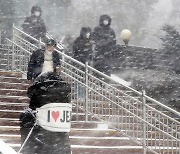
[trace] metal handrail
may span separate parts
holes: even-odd
[[[15,26],[13,23],[13,30],[17,30],[18,31],[22,34],[37,42],[42,43],[44,42],[41,42],[37,39],[26,33],[16,27]]]
[[[31,55],[32,53],[22,47],[10,40],[11,39],[6,38],[6,40],[14,45],[15,45],[26,52]]]
[[[56,49],[60,55],[66,57],[62,61],[62,78],[71,84],[72,94],[72,102],[76,105],[77,113],[80,111],[84,111],[85,121],[89,120],[94,121],[93,117],[96,119],[106,122],[109,126],[119,131],[125,135],[129,137],[138,143],[143,145],[145,154],[147,150],[155,153],[161,153],[163,149],[172,150],[176,149],[176,153],[180,152],[180,132],[179,134],[180,126],[180,122],[165,113],[164,112],[168,112],[175,115],[179,118],[180,117],[180,113],[159,102],[148,96],[128,86],[123,85],[119,82],[114,80],[110,77],[102,73],[90,66],[82,63],[65,54],[62,52],[63,48],[59,49]],[[15,27],[14,28],[14,34],[17,33],[11,42],[9,41],[13,46],[14,54],[14,63],[18,70],[22,69],[26,73],[27,66],[24,65],[27,63],[28,57],[31,53],[31,49],[27,46],[27,47],[20,46],[25,44],[21,38],[21,35],[25,35],[25,36],[30,38],[32,37]],[[22,54],[25,57],[23,67],[19,66],[19,59],[22,58]],[[163,108],[163,113],[156,108],[151,106],[151,103],[155,104],[159,108]],[[42,42],[36,39],[32,39],[37,41],[38,43],[43,44]],[[111,82],[113,84],[108,84],[107,80]],[[163,143],[161,143],[160,136],[163,140]],[[153,134],[150,132],[154,132],[155,136],[153,138]],[[142,140],[137,140],[138,138],[142,138]],[[147,142],[155,140],[155,144],[154,142]],[[63,44],[58,46],[63,47]],[[18,36],[18,33],[22,34]]]

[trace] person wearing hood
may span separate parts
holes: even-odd
[[[77,60],[83,63],[84,65],[87,61],[89,66],[90,64],[91,66],[92,58],[93,50],[92,50],[91,33],[91,28],[87,27],[82,27],[80,31],[80,36],[76,38],[73,44],[73,57]],[[75,87],[75,94],[76,92],[78,93],[78,97],[82,99],[85,99],[85,87],[81,85],[81,84],[77,82],[75,85],[76,89]],[[84,71],[85,71],[84,68],[80,68]],[[76,66],[79,67],[79,66],[80,65]]]
[[[95,51],[96,49],[94,60],[94,67],[98,70],[107,75],[110,76],[111,72],[111,63],[110,65],[112,58],[112,54],[113,50],[116,46],[116,36],[114,30],[110,27],[111,25],[111,19],[108,15],[104,14],[100,16],[99,25],[100,26],[95,27],[93,31],[93,35],[92,35],[94,43],[95,43]]]
[[[45,41],[46,37],[46,27],[44,22],[42,18],[41,19],[42,12],[41,8],[38,6],[33,6],[31,10],[31,15],[30,17],[26,17],[26,20],[25,18],[23,25],[22,23],[22,28],[24,32],[39,40],[40,38],[43,41]],[[31,41],[32,43],[34,42],[32,41]]]
[[[73,44],[73,57],[77,60],[85,64],[87,62],[89,62],[89,64],[92,60],[92,56],[93,50],[92,50],[91,33],[91,28],[87,27],[82,27],[80,32],[80,36],[76,38]]]

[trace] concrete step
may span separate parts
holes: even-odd
[[[86,136],[91,137],[124,137],[124,135],[120,134],[120,133],[113,129],[109,129],[91,128],[82,128],[76,127],[78,128],[74,128],[73,129],[74,125],[72,122],[71,133],[70,131],[70,136],[78,136],[82,137]],[[160,131],[149,131],[148,134],[152,139],[149,143],[151,145],[155,145],[153,144],[159,145],[157,144],[161,145],[161,143],[166,143],[163,140],[163,136]],[[3,137],[3,134],[14,135],[20,135],[19,129],[21,128],[18,126],[0,126],[0,133]],[[140,137],[142,137],[143,131],[128,130],[128,135],[132,136],[134,134],[139,134]],[[159,140],[158,137],[155,141],[154,143],[153,139],[157,136],[158,133]],[[127,130],[121,130],[122,133],[126,133]],[[174,142],[174,144],[177,144],[177,142]],[[83,125],[82,127],[84,127]],[[169,144],[168,142],[167,144]]]
[[[6,95],[0,95],[0,102],[4,102],[17,103],[29,103],[29,99],[30,100],[28,97],[22,96],[12,96],[8,95],[10,96]]]
[[[143,154],[143,151],[142,146],[92,146],[76,145],[71,145],[72,153],[73,154],[109,154],[113,153],[114,154]],[[9,146],[13,147],[17,152],[20,148],[20,144],[9,144]],[[151,154],[153,153],[147,152],[147,154]]]
[[[4,71],[0,71],[0,76],[3,77],[16,77],[21,78],[22,77],[22,73],[20,72]]]
[[[71,130],[69,134],[70,136],[82,138],[91,137],[95,138],[110,137],[108,138],[113,137],[115,137],[120,138],[118,137],[122,137],[124,136],[113,129],[108,129],[92,128],[86,128],[86,126],[83,126],[83,123],[80,123],[81,129],[80,127],[74,128],[73,129],[74,125],[72,121],[72,125]],[[0,137],[3,138],[4,138],[4,140],[8,139],[9,138],[16,138],[14,137],[18,138],[20,137],[20,133],[19,131],[20,127],[18,126],[1,126],[0,129],[1,130],[5,132],[1,133]],[[11,133],[9,134],[10,130],[11,131],[17,132],[15,133]],[[92,125],[91,127],[93,127]],[[7,137],[8,134],[8,138]]]
[[[143,154],[143,151],[142,146],[90,146],[76,145],[72,145],[72,153],[75,154]],[[146,154],[150,154],[152,153],[148,153]]]
[[[0,118],[1,127],[2,126],[8,126],[6,127],[11,126],[19,126],[19,122],[20,123],[19,119],[15,118],[17,119],[13,118]],[[1,130],[1,129],[0,128],[0,130]]]
[[[29,84],[24,84],[26,83],[22,84],[24,83],[13,83],[5,82],[1,82],[1,88],[4,89],[14,89],[27,90],[29,86]]]
[[[94,118],[94,121],[90,121],[89,123],[81,121],[80,123],[80,121],[76,122],[76,116],[77,116],[76,114],[72,114],[72,128],[97,128],[101,125],[97,125],[101,122],[97,123],[96,122]],[[19,126],[19,121],[18,116],[15,118],[10,117],[6,118],[0,118],[1,127],[2,126]],[[143,126],[141,123],[129,123],[125,122],[123,123],[119,123],[119,128],[126,130],[128,129],[126,128],[130,129],[137,130],[142,130]],[[82,118],[79,120],[83,119],[83,114],[82,116],[81,114]],[[109,128],[112,128],[114,127],[111,127],[109,124]]]
[[[25,79],[20,78],[16,77],[7,77],[9,76],[5,77],[6,76],[0,76],[0,82],[5,82],[16,83],[20,83],[25,84],[23,83],[27,84],[27,80]]]
[[[22,110],[22,111],[29,106],[29,103],[18,103],[4,102],[0,102],[0,109],[3,110]]]
[[[109,146],[93,146],[75,145],[71,145],[72,153],[75,154],[143,154],[143,147],[141,146]],[[172,150],[167,147],[162,150],[160,148],[154,147],[154,149],[156,148],[157,153],[170,154],[177,154],[179,153],[176,149]],[[17,152],[20,148],[20,144],[9,144],[9,146],[13,147]],[[153,154],[152,152],[148,151],[147,150],[146,154]]]
[[[20,127],[18,126],[0,126],[0,134],[4,134],[15,135],[20,135],[20,131],[19,133]]]
[[[4,88],[0,89],[0,95],[5,95],[8,96],[6,95],[11,96],[27,96],[27,90],[15,89],[2,89]]]
[[[137,146],[137,143],[132,142],[129,138],[125,137],[92,137],[86,136],[82,137],[76,136],[68,136],[70,137],[70,141],[71,145],[75,145],[98,146],[127,146],[125,145],[133,146]],[[2,140],[6,143],[10,144],[11,143],[21,143],[21,136],[19,135],[0,135],[1,140]]]
[[[79,121],[71,121],[71,127],[74,128],[97,128],[102,125],[99,125],[104,123],[96,121],[91,122]],[[20,122],[18,118],[0,118],[0,122],[2,127],[3,125],[2,129],[3,131],[4,127],[13,126],[18,126],[19,128],[19,124]]]

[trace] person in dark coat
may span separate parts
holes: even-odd
[[[105,73],[105,74],[110,76],[111,72],[111,66],[112,54],[114,47],[115,49],[116,43],[116,36],[114,30],[110,27],[111,23],[111,19],[108,15],[104,14],[100,16],[99,25],[100,26],[95,27],[93,31],[93,36],[92,36],[95,43],[95,49],[96,51],[94,59],[94,67],[101,72]]]
[[[41,19],[42,12],[41,8],[38,6],[33,6],[31,10],[31,15],[30,17],[26,17],[26,20],[25,18],[23,25],[22,23],[22,28],[24,32],[39,40],[41,38],[42,41],[45,41],[46,39],[46,27],[44,22],[42,18]],[[35,43],[32,40],[30,41],[33,43]]]
[[[73,57],[77,60],[83,63],[84,65],[87,61],[89,66],[90,64],[91,66],[92,58],[93,51],[92,49],[91,32],[92,32],[91,28],[87,27],[82,27],[80,31],[80,33],[79,37],[76,38],[73,44]],[[81,84],[77,82],[75,85],[76,89],[75,87],[75,94],[77,91],[78,97],[79,98],[85,99],[85,87],[81,85]],[[84,68],[80,68],[84,71],[86,70]]]
[[[27,95],[30,99],[29,109],[24,112],[20,114],[20,123],[21,143],[23,144],[30,130],[33,126],[35,123],[35,119],[36,115],[31,112],[35,110],[46,104],[53,103],[71,103],[71,88],[69,84],[64,81],[58,76],[51,72],[47,72],[49,73],[44,73],[36,78],[34,84],[28,88]],[[37,125],[36,126],[33,130],[27,142],[23,148],[22,152],[24,153],[22,154],[46,154],[44,153],[51,154],[71,154],[71,148],[70,144],[69,133],[65,132],[53,132],[43,129],[41,126]]]
[[[73,54],[75,59],[85,64],[87,62],[89,62],[89,64],[92,60],[92,56],[93,50],[92,50],[91,33],[91,28],[87,27],[82,27],[80,32],[80,36],[76,38],[73,44]]]
[[[58,74],[59,72],[60,74],[60,56],[58,52],[54,50],[56,46],[56,42],[52,39],[48,39],[50,40],[47,40],[45,48],[41,49],[39,49],[33,52],[30,58],[30,60],[28,64],[27,75],[27,79],[30,84],[32,84],[33,80],[39,75],[42,73],[47,72],[53,72]]]

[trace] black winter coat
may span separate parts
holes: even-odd
[[[43,82],[37,83],[28,88],[27,95],[30,99],[30,102],[29,107],[34,110],[37,108],[39,108],[44,105],[50,103],[70,103],[70,95],[71,89],[69,84],[60,79],[58,80],[50,80],[47,82]]]
[[[29,17],[26,17],[26,18],[22,26],[24,32],[25,32],[35,38],[39,40],[41,37],[43,41],[46,37],[46,27],[44,22],[42,18],[41,17],[37,17],[33,15]]]
[[[39,49],[34,52],[32,54],[30,58],[30,60],[28,64],[28,66],[27,79],[30,80],[34,79],[40,74],[41,74],[44,61],[44,55],[45,49]],[[53,57],[53,65],[54,73],[56,73],[56,67],[60,66],[60,56],[58,52],[57,51],[53,51],[52,55]]]
[[[76,39],[73,44],[73,54],[75,59],[85,64],[85,62],[90,62],[92,59],[92,53],[93,53],[92,49],[92,45],[91,38],[86,38],[85,34],[86,35],[88,33],[92,34],[91,33],[91,29],[88,27],[82,27],[80,34],[81,35],[77,38]]]
[[[100,17],[99,26],[94,28],[93,32],[92,37],[95,42],[95,44],[97,52],[95,56],[95,59],[104,59],[106,57],[110,58],[112,55],[111,53],[114,48],[116,45],[116,36],[114,30],[110,27],[111,23],[111,18],[107,15],[103,15]],[[108,25],[104,25],[103,22],[104,20],[108,20]]]

